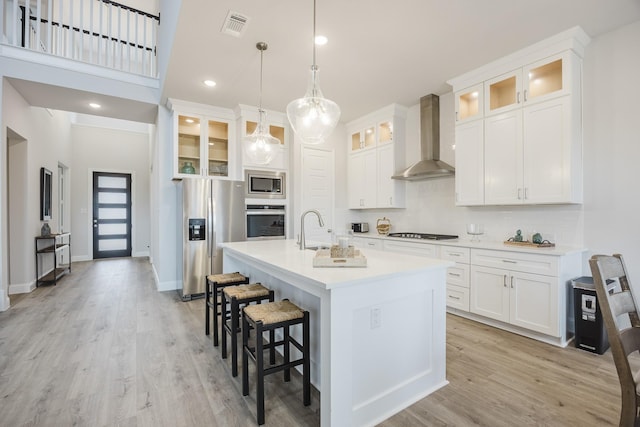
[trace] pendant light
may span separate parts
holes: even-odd
[[[300,138],[304,142],[308,144],[320,144],[333,131],[339,120],[341,112],[339,106],[334,102],[324,97],[320,89],[318,81],[318,68],[316,64],[316,47],[315,43],[316,33],[316,0],[313,0],[313,63],[311,67],[310,78],[305,96],[289,103],[287,107],[287,115],[290,123],[294,131]]]
[[[268,126],[266,123],[266,113],[262,108],[263,64],[263,55],[268,46],[265,42],[257,42],[256,47],[260,52],[261,57],[260,62],[260,82],[259,117],[258,123],[253,133],[245,137],[243,143],[245,155],[250,162],[256,164],[265,165],[271,162],[275,155],[276,151],[280,144],[280,140],[272,136],[269,132]]]

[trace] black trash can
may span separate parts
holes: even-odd
[[[609,347],[608,337],[598,302],[593,278],[588,276],[584,276],[572,280],[572,284],[574,291],[575,336],[574,338],[576,347],[581,349],[599,354],[603,354]],[[611,281],[608,285],[609,293],[613,290],[615,283]]]

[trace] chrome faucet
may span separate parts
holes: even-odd
[[[306,250],[305,233],[305,228],[304,221],[306,214],[313,213],[317,216],[320,228],[324,226],[324,222],[321,215],[319,211],[314,209],[304,211],[301,216],[301,223],[299,240],[299,244],[300,250]]]

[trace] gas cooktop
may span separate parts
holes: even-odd
[[[388,237],[404,238],[411,239],[438,240],[458,239],[458,235],[450,235],[427,233],[421,233],[403,232],[401,233],[389,233]]]

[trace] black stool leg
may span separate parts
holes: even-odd
[[[262,338],[263,326],[261,321],[257,321],[255,326],[256,328],[256,351],[255,349],[257,379],[256,388],[257,414],[257,421],[259,425],[263,425],[265,421],[264,408],[264,376],[263,343]]]
[[[239,306],[237,298],[233,297],[231,301],[231,315],[230,313],[231,321],[231,344],[232,366],[232,376],[235,377],[238,375],[237,358],[237,332],[239,328]],[[226,342],[226,337],[224,339]]]
[[[205,276],[205,335],[209,336],[210,332],[210,297],[211,295],[210,284],[207,278]]]
[[[309,312],[305,310],[304,314],[303,329],[303,339],[302,337],[303,345],[303,402],[305,406],[310,405],[311,401],[310,378],[310,346],[309,339],[310,333]]]
[[[242,316],[242,373],[242,392],[243,396],[247,396],[249,393],[248,364],[248,360],[249,344],[248,345],[249,337],[249,330],[250,326],[243,311]]]
[[[227,338],[226,321],[227,323],[225,309],[227,302],[224,292],[221,292],[221,333],[222,333],[221,340],[221,353],[222,359],[227,359]]]
[[[212,295],[213,301],[213,307],[212,307],[214,311],[213,316],[213,326],[214,330],[213,337],[213,345],[217,347],[219,344],[219,333],[218,314],[219,316],[218,309],[218,298],[219,290],[217,282],[213,282],[213,287]]]
[[[290,360],[290,344],[289,339],[290,339],[289,335],[290,331],[289,330],[290,326],[288,324],[282,328],[283,330],[283,353],[285,369],[284,370],[284,382],[290,382],[290,370],[289,366]]]

